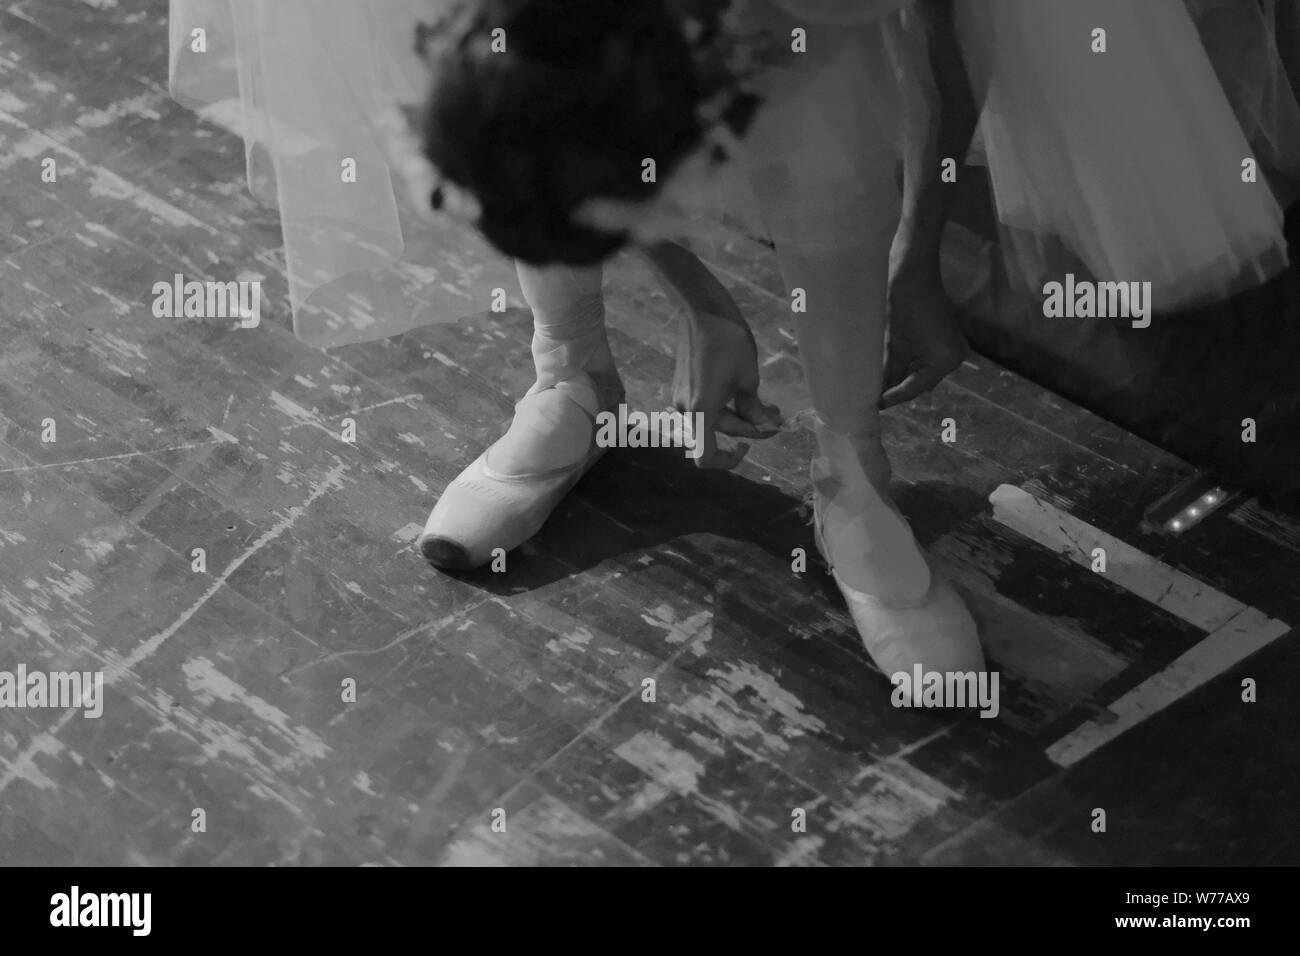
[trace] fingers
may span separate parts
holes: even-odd
[[[697,467],[708,470],[720,470],[729,471],[734,469],[742,462],[749,452],[751,446],[746,443],[742,442],[731,448],[723,449],[714,444],[713,452],[703,456],[695,462]]]
[[[700,454],[694,461],[698,468],[710,470],[731,470],[738,466],[748,453],[751,445],[741,442],[730,448],[723,448],[718,445],[713,429],[707,420],[703,435],[695,436]]]
[[[765,420],[762,425],[756,425],[743,419],[729,408],[724,408],[718,414],[718,418],[714,419],[714,429],[735,438],[757,438],[761,440],[768,438],[781,431],[780,425],[767,424]]]
[[[724,407],[719,410],[712,420],[713,428],[727,435],[746,438],[761,439],[772,437],[778,432],[781,426],[780,410],[775,406],[768,406],[761,402],[755,393],[737,394],[735,402],[735,409]]]
[[[694,444],[689,455],[700,468],[715,470],[732,470],[743,461],[752,447],[743,441],[728,449],[718,446],[716,433],[738,438],[761,440],[777,434],[781,426],[781,412],[777,406],[764,404],[758,397],[756,391],[736,390],[734,397],[734,408],[723,405],[725,398],[717,396],[707,403],[685,401],[680,398],[674,403],[676,412],[699,424],[698,433],[694,435]]]
[[[732,470],[747,456],[750,446],[742,441],[732,448],[719,447],[715,431],[740,437],[766,438],[773,432],[761,432],[735,415],[730,409],[720,408],[716,411],[690,407],[689,403],[678,400],[670,411],[680,417],[662,437],[665,447],[680,443],[686,450],[686,457],[699,468],[714,470]]]
[[[766,437],[780,428],[782,423],[781,411],[777,406],[764,404],[759,398],[756,390],[751,391],[738,391],[735,397],[734,406],[738,416],[757,428],[765,434],[751,437]]]
[[[881,395],[880,408],[885,409],[912,400],[937,386],[946,376],[946,372],[931,366],[926,366],[915,370],[896,386],[888,389]]]
[[[757,426],[742,418],[730,409],[724,407],[714,419],[712,424],[714,429],[728,436],[745,438],[762,439],[774,435],[776,430],[768,428],[761,429]]]
[[[911,400],[935,387],[950,374],[959,369],[970,353],[970,346],[963,336],[958,335],[937,343],[931,341],[920,356],[901,343],[898,349],[891,348],[887,357],[883,381],[884,388],[879,407],[885,409]]]
[[[899,348],[891,347],[887,354],[883,378],[883,385],[886,392],[899,384],[906,376],[911,362],[909,357],[905,356]]]

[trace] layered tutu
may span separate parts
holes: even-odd
[[[973,84],[986,95],[979,136],[1011,257],[1027,279],[1039,282],[1054,268],[1053,248],[1068,250],[1096,279],[1150,282],[1157,309],[1166,310],[1225,295],[1268,278],[1286,265],[1281,208],[1264,175],[1254,184],[1242,182],[1243,161],[1254,157],[1270,168],[1292,170],[1300,159],[1300,114],[1279,65],[1270,0],[959,0],[958,32]],[[257,196],[280,207],[296,334],[317,345],[336,345],[399,333],[420,322],[460,316],[417,316],[383,291],[404,251],[392,155],[394,105],[419,101],[425,77],[411,40],[416,22],[437,20],[443,0],[171,0],[171,88],[178,101],[197,108],[236,110],[248,149],[250,184]],[[903,94],[885,52],[886,32],[895,27],[905,0],[754,0],[746,14],[780,32],[799,26],[807,30],[809,50],[773,76],[764,108],[726,185],[725,211],[779,243],[823,241],[855,192],[874,193],[895,181]],[[797,200],[777,205],[758,185],[775,177],[794,183]],[[357,161],[357,182],[342,183],[339,164],[347,157]],[[208,30],[208,53],[191,52],[192,29]],[[1106,53],[1092,52],[1095,29],[1106,30]]]
[[[1267,279],[1286,266],[1282,211],[1263,174],[1253,183],[1243,181],[1244,162],[1255,157],[1183,0],[1001,0],[960,5],[959,34],[974,86],[987,92],[980,127],[1000,222],[1009,228],[1005,243],[1030,275],[1043,260],[1044,239],[1059,239],[1100,280],[1150,282],[1157,310],[1169,310],[1218,298]],[[1093,52],[1098,30],[1104,30],[1105,52]],[[1232,5],[1245,12],[1255,0],[1240,0]]]
[[[399,106],[417,104],[425,92],[428,74],[413,45],[416,23],[438,18],[444,5],[440,0],[170,0],[170,92],[177,101],[244,135],[249,186],[257,199],[280,210],[295,334],[312,345],[331,346],[394,335],[429,320],[404,292],[420,281],[422,272],[396,269],[405,252],[398,197],[406,191],[395,164],[395,139],[404,131]],[[203,30],[204,49],[196,51],[194,30]]]

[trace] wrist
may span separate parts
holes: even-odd
[[[891,249],[890,260],[890,284],[895,286],[901,284],[931,284],[938,281],[941,274],[940,246],[938,242],[918,242],[902,236]]]
[[[742,317],[706,310],[687,307],[679,310],[679,321],[683,328],[700,335],[709,335],[738,327],[748,330],[748,325]]]

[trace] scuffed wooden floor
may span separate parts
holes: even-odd
[[[165,95],[165,6],[152,0],[17,0],[0,12],[0,670],[104,670],[108,684],[101,720],[57,710],[0,710],[0,862],[14,864],[466,864],[1230,863],[1300,863],[1293,696],[1300,660],[1293,634],[1279,639],[1067,768],[1046,757],[1047,747],[1190,650],[1205,635],[1182,618],[999,524],[987,498],[1001,484],[1015,485],[1275,619],[1300,621],[1300,532],[1293,521],[1247,502],[1183,540],[1155,539],[1136,530],[1142,509],[1190,470],[1180,462],[980,359],[932,394],[887,419],[900,500],[919,534],[968,593],[1003,681],[999,718],[894,710],[824,574],[791,572],[792,548],[813,549],[801,503],[812,436],[801,428],[759,446],[737,475],[700,475],[668,452],[612,452],[504,575],[438,576],[413,553],[410,542],[440,490],[496,433],[530,380],[527,314],[488,315],[490,288],[516,289],[512,268],[466,232],[414,230],[408,258],[436,272],[429,307],[468,315],[466,321],[324,354],[291,337],[276,218],[247,197],[239,140],[173,105]],[[791,414],[808,407],[773,259],[758,246],[720,233],[701,246],[757,326],[768,396]],[[606,280],[615,347],[634,401],[662,408],[671,376],[671,306],[637,262],[619,260]],[[208,279],[256,272],[272,295],[259,330],[151,316],[151,285],[178,272]],[[58,184],[41,183],[40,159],[57,158]],[[1241,703],[1242,678],[1258,680],[1259,703]],[[344,417],[357,420],[356,444],[337,439]],[[945,417],[959,423],[955,445],[938,440]],[[41,443],[43,419],[57,421],[57,443]],[[193,548],[207,549],[207,572],[191,571]],[[1091,832],[1096,807],[1107,809],[1107,832]],[[795,809],[806,810],[807,832],[791,832]],[[656,702],[642,701],[643,679],[656,679]]]

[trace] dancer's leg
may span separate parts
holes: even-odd
[[[816,535],[874,664],[888,677],[920,667],[926,672],[973,672],[985,668],[974,621],[951,585],[933,573],[910,528],[889,496],[890,467],[882,443],[878,405],[882,386],[888,262],[899,206],[892,178],[887,176],[844,208],[849,217],[836,223],[833,243],[801,226],[803,243],[778,246],[786,283],[806,290],[808,308],[797,326],[800,348],[818,419],[817,434],[820,455],[813,465]],[[782,207],[796,197],[776,195]]]
[[[597,378],[615,375],[615,366],[606,335],[604,302],[602,292],[602,269],[599,265],[579,268],[561,265],[536,267],[517,261],[517,272],[524,297],[533,313],[534,331],[532,350],[538,376],[533,392],[550,387],[580,371]]]
[[[921,599],[930,588],[929,570],[909,528],[889,498],[890,467],[881,442],[879,400],[882,388],[889,255],[901,204],[892,176],[885,175],[814,228],[815,216],[791,229],[800,239],[777,245],[784,279],[788,288],[805,290],[807,311],[798,316],[797,332],[802,361],[818,418],[817,433],[821,457],[813,469],[818,491],[827,502],[826,525],[837,528],[857,526],[861,533],[837,536],[833,561],[847,585],[888,602],[907,603]],[[773,183],[768,194],[774,207],[797,209],[798,195],[782,193],[782,185]]]
[[[431,513],[419,543],[422,552],[431,563],[448,570],[464,570],[484,565],[496,551],[511,551],[532,537],[600,453],[594,446],[595,416],[622,401],[622,390],[607,340],[601,291],[602,273],[600,267],[581,269],[559,266],[535,268],[520,263],[518,269],[522,289],[534,315],[533,355],[537,373],[535,384],[518,403],[509,430],[448,486]]]
[[[518,262],[517,270],[523,294],[534,315],[532,351],[538,378],[526,396],[528,415],[517,415],[511,427],[494,451],[493,466],[507,474],[528,474],[566,466],[582,460],[590,450],[592,428],[589,419],[572,408],[569,399],[578,382],[595,387],[597,408],[609,407],[621,400],[622,389],[606,336],[601,266],[577,268],[563,265],[536,267]]]
[[[758,162],[750,169],[770,233],[775,239],[787,288],[804,290],[806,311],[797,315],[801,354],[817,417],[819,456],[813,467],[817,534],[873,661],[888,675],[913,669],[967,671],[984,668],[974,622],[951,586],[933,573],[908,524],[889,496],[890,467],[881,442],[879,403],[882,390],[890,256],[903,202],[894,174],[896,154],[883,132],[843,91],[851,89],[855,59],[843,59],[843,75],[829,69],[820,83],[805,91],[805,100],[819,102],[839,134],[821,148],[782,150],[778,138],[795,121],[790,112],[776,115],[756,132],[778,162]],[[833,147],[841,142],[853,143],[853,162],[837,162]]]

